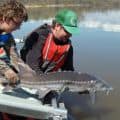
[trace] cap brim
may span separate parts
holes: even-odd
[[[80,29],[77,27],[75,27],[63,26],[67,32],[71,33],[72,34],[79,34],[80,33]]]

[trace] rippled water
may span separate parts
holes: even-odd
[[[101,11],[97,10],[85,11],[86,10],[80,11],[78,7],[77,10],[75,9],[79,16],[79,20],[80,34],[77,35],[72,37],[72,41],[74,48],[74,65],[76,70],[79,71],[84,72],[88,72],[96,75],[107,81],[114,89],[107,97],[105,93],[97,93],[97,96],[95,104],[91,104],[90,97],[86,95],[79,95],[77,94],[71,95],[71,93],[67,94],[66,93],[63,95],[63,99],[65,99],[66,106],[76,120],[114,120],[112,119],[119,120],[120,118],[120,102],[119,104],[120,98],[120,45],[120,10],[107,10]],[[28,23],[24,23],[20,30],[14,32],[15,38],[20,38],[21,40],[24,36],[35,28],[42,24],[46,22],[50,23],[53,17],[52,15],[48,17],[40,16],[42,14],[39,14],[40,18],[34,18],[34,17],[27,22]],[[19,49],[22,46],[18,45]],[[52,10],[50,11],[54,13]]]

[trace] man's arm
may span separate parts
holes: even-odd
[[[26,56],[29,50],[33,48],[31,47],[35,44],[33,43],[37,43],[35,42],[37,41],[39,36],[37,32],[34,32],[32,33],[26,37],[24,41],[25,41],[25,43],[23,47],[20,51],[20,55],[23,61],[26,62]]]
[[[73,49],[72,45],[71,45],[67,55],[67,57],[64,64],[61,69],[63,70],[61,71],[74,71],[73,60]]]

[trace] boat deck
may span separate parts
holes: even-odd
[[[21,88],[17,89],[13,91],[12,90],[4,93],[2,92],[4,88],[4,87],[0,85],[0,111],[12,114],[14,114],[27,117],[31,117],[39,119],[43,119],[56,118],[60,118],[60,120],[68,118],[67,117],[67,110],[63,107],[59,107],[59,109],[55,104],[53,105],[43,105],[41,101],[36,98],[35,97],[32,90],[28,90]],[[61,105],[62,106],[64,106],[63,103],[61,103]]]

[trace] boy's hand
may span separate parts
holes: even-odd
[[[19,80],[18,74],[15,73],[12,69],[8,69],[7,72],[6,70],[4,74],[7,79],[11,81],[9,82],[13,84],[17,83],[18,79]]]

